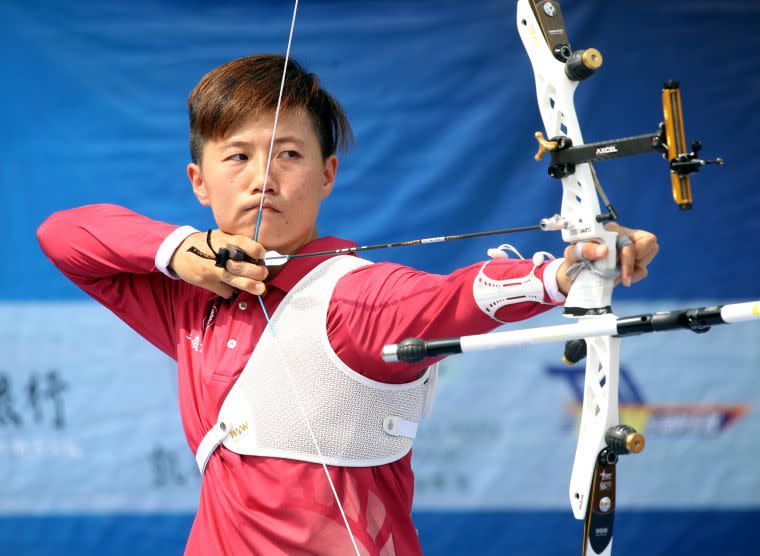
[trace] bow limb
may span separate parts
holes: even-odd
[[[336,503],[341,515],[352,546],[357,556],[361,554],[341,501],[331,477],[318,441],[315,434],[307,411],[300,396],[287,360],[279,341],[276,331],[265,306],[262,297],[258,296],[259,302],[282,363],[281,367],[285,373],[297,405],[305,423]],[[253,240],[258,240],[272,158],[285,83],[287,71],[298,8],[298,0],[295,0],[282,76],[274,118],[271,137],[256,226]]]

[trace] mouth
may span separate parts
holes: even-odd
[[[271,204],[265,201],[263,207],[263,212],[269,212],[277,213],[281,212]],[[261,204],[257,203],[248,206],[244,208],[244,212],[252,212],[257,213],[259,210]]]

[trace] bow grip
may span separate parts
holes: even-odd
[[[590,266],[581,270],[570,288],[565,302],[564,317],[579,317],[612,313],[611,300],[617,261],[617,233],[600,228],[598,240],[606,245],[608,249],[607,255],[602,259],[590,262]]]

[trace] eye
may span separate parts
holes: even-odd
[[[244,154],[240,153],[238,153],[233,155],[228,159],[235,161],[246,161],[248,160],[248,156]]]
[[[281,152],[279,156],[282,158],[296,158],[300,156],[300,155],[301,154],[294,150],[288,150]]]

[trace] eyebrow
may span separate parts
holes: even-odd
[[[223,143],[223,148],[244,147],[251,147],[253,144],[250,142],[242,140],[231,140]],[[275,144],[290,143],[294,143],[300,146],[304,144],[302,140],[294,136],[287,136],[283,137],[277,137],[274,142]]]

